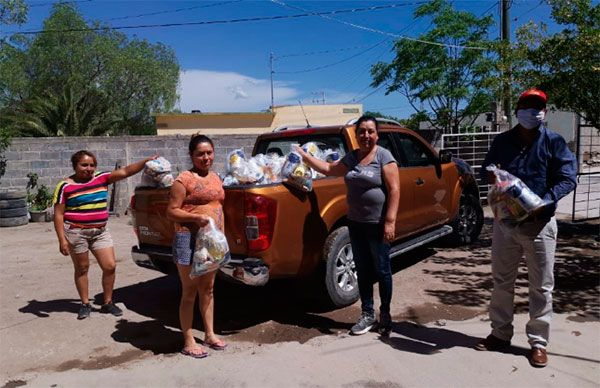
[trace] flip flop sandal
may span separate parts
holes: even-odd
[[[198,359],[205,358],[208,356],[208,353],[204,351],[197,353],[191,351],[189,350],[183,349],[179,352],[183,355]]]
[[[202,343],[203,345],[208,347],[214,350],[218,351],[226,349],[228,345],[222,341],[220,339],[218,342],[214,343],[211,344],[204,341]]]

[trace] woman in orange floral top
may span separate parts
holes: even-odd
[[[180,174],[176,179],[170,191],[170,201],[166,215],[175,223],[175,235],[173,243],[173,259],[177,266],[182,286],[182,294],[179,309],[179,315],[182,333],[184,338],[184,346],[181,353],[195,358],[203,358],[209,354],[196,343],[192,330],[195,299],[198,294],[200,300],[199,304],[205,330],[204,345],[216,350],[225,350],[226,344],[216,336],[213,327],[214,303],[213,290],[216,272],[214,271],[198,277],[190,278],[191,265],[195,242],[195,236],[199,228],[206,225],[211,217],[222,231],[224,223],[222,205],[225,196],[221,179],[214,172],[210,171],[214,160],[214,145],[209,137],[202,135],[194,135],[190,141],[189,146],[189,153],[193,164],[193,168]]]

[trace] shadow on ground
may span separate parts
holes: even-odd
[[[19,312],[32,314],[43,319],[49,317],[51,313],[66,312],[76,314],[81,306],[81,301],[77,299],[60,299],[45,301],[39,301],[34,299],[27,302],[27,305],[18,309]]]
[[[598,253],[600,246],[596,240],[598,236],[599,224],[559,222],[555,267],[554,312],[559,313],[571,313],[576,314],[570,319],[600,321],[600,259]],[[438,269],[424,271],[430,275],[441,279],[459,288],[450,291],[429,289],[428,294],[436,297],[443,305],[457,305],[476,308],[487,308],[492,287],[490,260],[492,220],[486,219],[479,241],[469,247],[445,250],[456,253],[450,256],[437,255],[427,260],[428,262],[446,264]],[[527,312],[528,283],[525,264],[522,262],[516,284],[517,288],[515,294],[517,298],[516,313]]]
[[[259,343],[272,343],[288,341],[296,341],[303,343],[317,336],[326,335],[335,335],[341,332],[347,332],[360,314],[360,308],[355,305],[337,310],[325,301],[325,289],[318,275],[307,279],[273,281],[262,287],[250,287],[217,280],[215,288],[215,328],[218,334],[224,335],[226,340],[235,340]],[[176,276],[164,276],[151,280],[116,289],[114,293],[114,300],[125,304],[126,308],[151,319],[143,322],[119,321],[112,336],[117,341],[130,343],[139,349],[165,354],[177,352],[181,346],[181,335],[179,331],[178,305],[181,291],[179,280]],[[415,264],[432,255],[435,251],[424,248],[393,262],[393,271],[397,272]],[[198,310],[195,311],[194,327],[203,331],[202,324]]]

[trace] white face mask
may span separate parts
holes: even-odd
[[[543,121],[545,117],[545,111],[532,108],[528,109],[521,109],[517,110],[516,114],[519,124],[523,127],[527,129],[531,129],[535,128],[540,125]]]

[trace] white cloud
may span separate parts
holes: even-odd
[[[224,72],[190,69],[180,73],[180,100],[179,107],[184,113],[196,109],[206,112],[248,112],[266,110],[270,105],[270,81],[266,79],[258,79],[232,72]],[[288,83],[276,82],[274,85],[275,105],[294,103],[300,91],[294,88]]]

